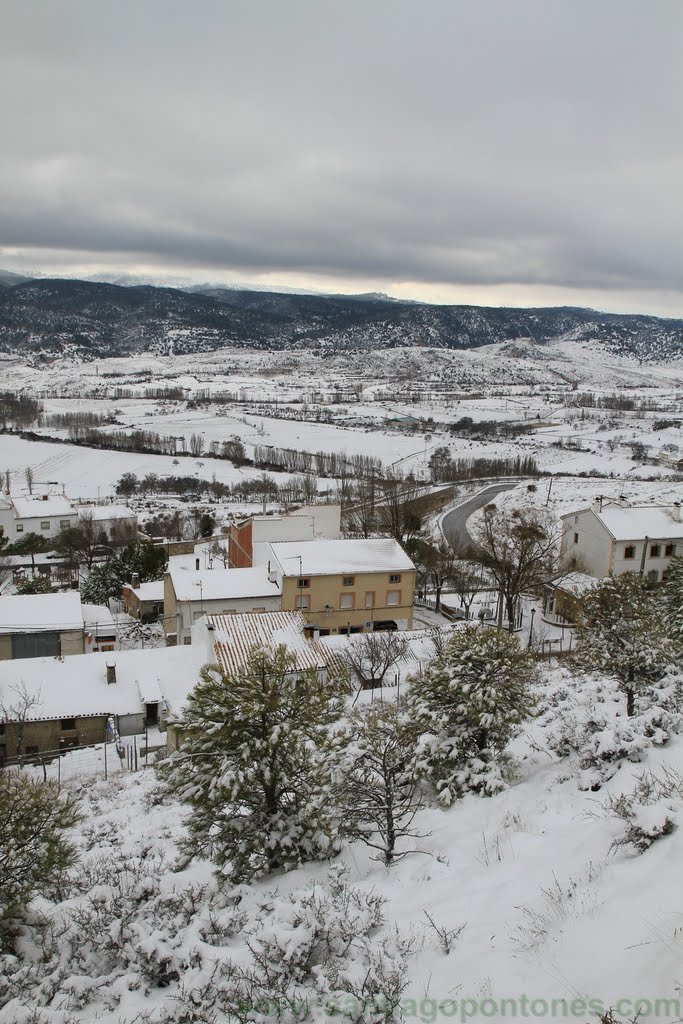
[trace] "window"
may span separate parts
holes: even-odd
[[[24,532],[24,528],[23,524],[17,524],[16,527],[16,533],[20,533]]]
[[[50,527],[50,522],[48,521],[41,521],[41,530],[44,531],[49,531]]]
[[[401,575],[399,574],[391,574],[389,577],[389,582],[392,583],[400,583],[401,581]]]
[[[343,578],[343,586],[353,586],[354,584],[355,577],[351,576],[346,576],[344,577]]]
[[[649,571],[647,575],[647,579],[652,582],[657,582],[659,575],[657,569],[652,569],[654,570]]]
[[[627,545],[624,550],[624,559],[634,559],[636,554],[636,550],[635,545]]]
[[[68,519],[66,520],[60,520],[59,523],[60,529],[65,529],[69,527],[70,523]]]
[[[573,540],[574,544],[578,544],[579,540],[579,534],[575,532],[573,536]]]
[[[652,544],[650,547],[650,557],[656,558],[660,557],[661,549],[660,544]]]
[[[299,578],[297,582],[297,588],[301,589],[310,587],[310,578]]]
[[[62,731],[70,731],[76,729],[76,722],[75,718],[64,718],[66,719],[61,719],[60,723]]]
[[[185,636],[183,640],[183,645],[190,645],[191,643],[191,636]]]
[[[387,592],[387,606],[399,606],[401,602],[401,592],[396,590]]]
[[[295,610],[310,610],[310,595],[302,595],[300,594],[295,596]]]
[[[343,593],[340,597],[340,608],[343,610],[348,610],[354,608],[355,595],[352,593]]]
[[[365,608],[374,608],[375,600],[375,592],[365,592]]]
[[[674,556],[676,553],[676,544],[667,544],[665,547],[665,556],[668,557]]]
[[[577,513],[574,517],[574,523],[575,525],[578,524],[578,515]]]

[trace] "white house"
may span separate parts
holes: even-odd
[[[624,499],[613,500],[597,498],[591,506],[562,516],[561,556],[566,565],[574,564],[581,570],[598,578],[630,572],[636,572],[655,582],[664,580],[672,558],[678,553],[683,554],[683,526],[680,503],[665,506],[649,505],[628,505]]]
[[[281,587],[266,565],[259,565],[254,567],[234,569],[226,569],[221,566],[208,570],[173,569],[166,574],[164,581],[164,628],[168,643],[186,644],[192,643],[192,625],[200,618],[208,614],[221,614],[230,615],[238,613],[276,611],[281,608]]]
[[[111,540],[114,534],[124,532],[132,538],[137,534],[137,514],[125,506],[117,505],[94,505],[92,506],[79,506],[77,512],[80,521],[92,521],[98,535],[102,535],[102,541]]]
[[[19,497],[4,497],[0,503],[0,535],[8,538],[13,544],[31,532],[43,537],[53,538],[63,529],[76,524],[78,516],[70,501],[63,495],[46,495],[39,496]]]

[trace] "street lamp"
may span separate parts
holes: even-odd
[[[528,642],[528,646],[531,647],[532,642],[533,630],[533,626],[536,608],[532,606],[530,616],[530,624]]]

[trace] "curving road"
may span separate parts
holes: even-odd
[[[466,528],[466,521],[474,512],[493,501],[497,495],[516,486],[519,480],[509,481],[488,486],[479,491],[462,504],[445,514],[441,522],[441,528],[445,538],[452,547],[457,550],[471,542],[471,538]]]

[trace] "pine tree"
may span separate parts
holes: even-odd
[[[600,671],[617,679],[627,696],[627,716],[634,716],[636,695],[661,678],[673,654],[667,635],[667,625],[659,593],[642,577],[633,572],[602,580],[582,599],[577,631],[576,662],[587,671]]]
[[[414,742],[407,728],[404,715],[397,704],[379,701],[360,709],[352,711],[348,721],[348,744],[345,751],[339,795],[344,809],[342,834],[354,840],[359,840],[376,851],[387,866],[413,850],[408,849],[395,850],[399,839],[416,839],[424,837],[413,825],[414,819],[422,804],[421,794],[411,766]]]
[[[516,637],[502,631],[487,628],[467,627],[453,635],[444,650],[428,666],[422,678],[413,678],[407,701],[407,711],[417,742],[415,769],[435,790],[439,802],[447,806],[468,790],[488,795],[505,787],[506,764],[505,748],[521,723],[533,713],[534,701],[530,685],[534,677],[534,662],[530,655],[522,650]]]
[[[282,644],[276,649],[254,649],[245,668],[227,676],[218,665],[206,666],[178,725],[184,738],[180,751],[169,759],[166,771],[169,788],[190,807],[185,856],[204,856],[219,865],[220,874],[233,881],[246,881],[277,869],[290,869],[305,861],[328,858],[338,850],[339,813],[331,796],[331,778],[339,747],[332,728],[343,710],[344,697],[338,677],[322,682],[313,668],[297,672],[295,659]]]
[[[23,914],[29,901],[37,894],[47,892],[63,872],[75,862],[76,850],[65,835],[66,831],[78,823],[80,816],[75,800],[61,796],[56,785],[37,781],[21,773],[7,769],[0,773],[0,944],[7,943],[13,922]]]
[[[663,593],[666,611],[666,622],[671,641],[679,655],[683,652],[683,557],[677,556],[672,559],[669,565],[666,581],[663,588]]]

